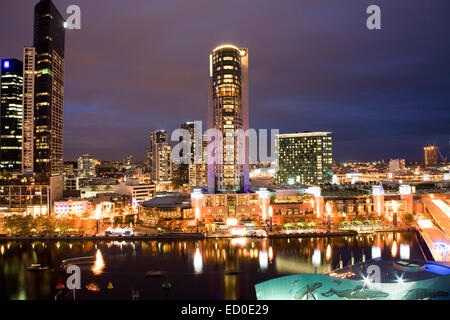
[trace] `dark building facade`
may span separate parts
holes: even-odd
[[[35,108],[35,130],[34,171],[38,173],[43,173],[52,176],[58,176],[62,174],[63,168],[63,104],[65,35],[64,20],[58,10],[50,0],[42,0],[35,6],[34,29],[34,45],[36,52]]]
[[[22,169],[21,163],[22,153],[21,149],[22,145],[22,101],[23,79],[23,65],[22,61],[14,59],[6,59],[1,61],[1,92],[0,147],[0,167],[2,171],[16,172]]]
[[[195,123],[193,122],[186,122],[182,124],[181,123],[181,128],[186,130],[189,131],[190,139],[189,152],[190,164],[186,163],[183,163],[179,165],[179,183],[180,185],[189,184],[190,180],[190,166],[194,165],[195,140],[194,139],[195,127]],[[182,149],[180,156],[184,157],[183,151]],[[181,137],[180,140],[181,142]]]

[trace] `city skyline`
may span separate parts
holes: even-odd
[[[156,300],[156,310],[171,318],[232,317],[280,318],[272,300],[450,300],[450,184],[449,141],[450,68],[447,19],[442,0],[435,0],[425,8],[419,0],[410,0],[407,6],[383,0],[376,4],[354,0],[344,2],[241,0],[223,2],[202,0],[102,1],[41,0],[3,1],[0,5],[0,300],[64,301],[69,300],[145,300],[146,305]],[[32,36],[32,43],[22,31],[24,27]],[[171,301],[169,308],[158,301]]]
[[[231,27],[225,23],[228,9],[216,4],[225,13],[215,16],[217,27],[202,38],[201,23],[191,22],[215,9],[200,9],[202,1],[193,2],[191,11],[179,6],[172,11],[170,4],[128,6],[121,23],[110,20],[122,5],[114,4],[107,8],[80,0],[82,11],[82,29],[68,32],[66,43],[64,160],[75,160],[80,154],[89,153],[100,159],[120,159],[129,154],[140,160],[144,159],[148,132],[161,128],[171,131],[184,121],[205,120],[206,95],[205,84],[208,72],[207,55],[215,47],[223,43],[236,43],[252,51],[252,69],[249,76],[251,111],[250,128],[279,128],[281,133],[324,130],[333,132],[335,160],[374,160],[396,158],[423,160],[423,146],[430,144],[439,145],[444,156],[448,155],[447,117],[444,111],[448,108],[448,84],[450,64],[446,58],[449,48],[448,44],[431,41],[430,32],[448,32],[442,8],[444,4],[438,1],[428,6],[426,15],[418,2],[411,2],[405,15],[401,5],[384,3],[383,30],[378,34],[368,32],[360,15],[363,5],[353,1],[347,5],[348,15],[343,22],[340,9],[332,4],[293,4],[279,7],[276,15],[271,16],[267,26],[262,24],[270,6],[263,2],[259,8],[243,7]],[[3,1],[0,7],[8,7],[8,16],[0,9],[1,23],[14,26],[18,33],[13,37],[1,28],[0,34],[1,46],[2,58],[22,58],[23,46],[31,44],[33,7],[38,1],[31,1],[28,10],[10,1]],[[146,19],[162,12],[171,12],[174,18],[181,12],[186,13],[185,19],[176,25],[160,19]],[[169,35],[186,24],[195,29],[195,35],[173,38]],[[116,46],[108,34],[124,38],[126,50]],[[69,1],[56,1],[56,5],[64,17]],[[244,13],[252,18],[249,29],[242,29],[245,24]],[[334,43],[333,52],[328,52],[327,41]],[[433,26],[422,24],[432,15]],[[127,23],[138,11],[142,11],[133,22]],[[396,29],[390,28],[395,19]],[[327,19],[313,19],[320,15]],[[87,139],[95,135],[98,140]],[[271,112],[276,109],[276,118]]]

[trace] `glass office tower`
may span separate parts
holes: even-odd
[[[20,172],[22,168],[21,164],[22,150],[22,98],[23,76],[23,66],[22,61],[14,59],[1,60],[1,108],[0,112],[1,117],[0,122],[0,168],[9,172]]]
[[[50,0],[42,0],[35,6],[34,29],[34,45],[36,53],[35,106],[35,140],[34,159],[35,157],[34,170],[37,173],[43,173],[49,176],[58,176],[62,175],[63,169],[63,107],[64,85],[64,60],[65,34],[64,21],[58,10]]]

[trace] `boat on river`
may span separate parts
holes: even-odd
[[[157,277],[161,277],[165,275],[165,272],[164,271],[154,270],[152,271],[147,271],[145,275],[147,277],[152,277],[156,278]]]
[[[27,271],[34,272],[40,272],[48,270],[48,267],[43,266],[40,264],[33,264],[28,267],[27,266]]]

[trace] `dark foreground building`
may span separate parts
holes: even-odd
[[[22,124],[22,97],[23,75],[23,65],[22,61],[14,59],[6,59],[1,61],[1,100],[0,139],[0,166],[2,171],[14,172],[21,171]]]
[[[59,12],[50,0],[42,0],[35,6],[34,35],[34,45],[36,52],[35,108],[35,172],[42,173],[52,176],[57,176],[62,175],[63,167],[63,98],[64,76],[64,58],[65,36],[64,20]]]

